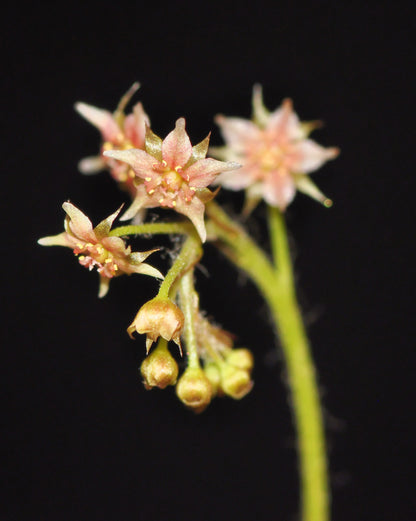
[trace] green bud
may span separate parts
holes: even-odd
[[[141,367],[141,373],[143,377],[145,387],[149,390],[154,387],[165,388],[169,385],[175,385],[178,375],[178,367],[177,363],[167,348],[167,342],[162,339],[148,357],[143,360]]]
[[[214,397],[218,392],[221,380],[221,376],[220,371],[218,367],[215,363],[211,362],[204,366],[204,372],[206,376],[210,382],[212,387],[212,393]]]
[[[201,412],[209,405],[213,393],[211,383],[201,368],[190,368],[188,367],[179,380],[176,387],[176,393],[179,399],[188,407],[192,409],[197,413]]]
[[[226,354],[226,360],[228,364],[233,366],[250,372],[253,368],[254,364],[254,359],[251,351],[245,348],[241,348],[237,349],[233,349]]]
[[[240,369],[227,363],[223,363],[220,367],[221,375],[221,388],[225,394],[235,399],[241,399],[252,389],[253,383],[247,370]]]

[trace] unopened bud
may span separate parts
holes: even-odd
[[[221,374],[221,388],[225,394],[235,399],[241,399],[252,389],[253,383],[247,370],[240,369],[227,363],[223,363],[220,368]]]
[[[168,341],[173,340],[181,350],[180,340],[180,336],[184,323],[184,316],[180,308],[173,303],[170,299],[166,298],[155,297],[155,298],[145,303],[140,309],[131,325],[126,329],[131,338],[134,331],[140,334],[146,334],[146,351],[148,352],[153,342],[157,340],[159,336]]]
[[[180,400],[188,407],[198,413],[203,411],[210,403],[212,395],[212,387],[209,380],[201,368],[188,368],[180,378],[176,387],[176,393]]]
[[[218,367],[215,363],[210,362],[204,366],[204,372],[210,383],[211,383],[213,397],[217,394],[220,384],[221,380],[221,376],[220,371]]]
[[[245,348],[241,348],[237,349],[233,349],[226,354],[226,358],[227,364],[231,365],[240,369],[242,369],[250,372],[253,368],[254,363],[254,359],[251,351]]]
[[[178,374],[178,367],[177,363],[170,353],[167,347],[166,341],[162,340],[147,358],[143,361],[140,369],[144,380],[144,385],[148,390],[154,387],[165,388],[169,385],[173,385],[176,383]]]

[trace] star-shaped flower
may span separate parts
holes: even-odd
[[[60,245],[71,248],[81,264],[91,270],[95,267],[99,273],[100,277],[99,297],[103,297],[108,291],[110,279],[123,274],[139,273],[163,279],[163,275],[155,268],[143,262],[149,255],[158,249],[141,252],[131,252],[131,247],[126,245],[122,238],[109,236],[110,229],[121,208],[105,219],[94,228],[90,220],[79,209],[69,202],[64,202],[63,208],[67,215],[64,223],[65,231],[57,235],[45,237],[38,240],[39,244],[46,246]]]
[[[115,113],[80,102],[75,104],[75,108],[82,116],[99,130],[103,140],[101,153],[106,150],[122,150],[132,148],[144,149],[145,131],[145,126],[151,123],[140,102],[133,107],[132,113],[126,116],[123,110],[139,87],[139,83],[135,83],[121,99]],[[108,168],[113,178],[120,183],[134,196],[135,190],[133,183],[134,173],[126,164],[109,158],[105,158],[101,155],[86,158],[80,161],[79,168],[82,173],[89,174]]]
[[[239,171],[223,173],[217,178],[216,183],[233,190],[246,189],[246,209],[250,211],[262,198],[268,203],[284,211],[298,190],[318,200],[327,206],[333,204],[320,191],[307,175],[322,166],[327,160],[335,158],[340,151],[336,148],[324,148],[308,137],[311,131],[318,126],[318,123],[302,123],[293,109],[291,100],[286,99],[278,109],[270,113],[263,104],[261,87],[256,85],[253,92],[253,121],[220,115],[216,117],[227,146],[211,150],[220,159],[239,161],[243,166]]]
[[[134,171],[138,180],[134,202],[120,220],[126,220],[135,216],[140,209],[145,208],[164,207],[173,209],[189,218],[193,223],[204,243],[206,236],[204,217],[205,203],[216,195],[210,191],[206,187],[211,184],[220,173],[236,169],[241,165],[234,162],[224,162],[205,157],[209,143],[209,135],[200,143],[192,147],[190,140],[185,129],[185,119],[181,118],[177,120],[175,129],[163,140],[146,127],[145,150],[136,149],[104,151],[104,156],[126,162]]]

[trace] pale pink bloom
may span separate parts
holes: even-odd
[[[99,297],[103,297],[108,291],[110,279],[123,274],[139,273],[163,279],[163,275],[155,268],[143,262],[149,255],[158,249],[141,252],[131,252],[131,247],[126,245],[122,238],[109,236],[110,229],[121,208],[105,219],[94,228],[90,220],[79,209],[69,202],[64,202],[63,208],[67,215],[64,223],[65,231],[57,235],[45,237],[38,240],[39,244],[46,246],[60,245],[71,248],[81,264],[91,270],[96,267],[100,277]]]
[[[102,140],[101,154],[97,156],[84,158],[79,164],[79,170],[86,175],[108,168],[113,178],[120,183],[134,196],[135,190],[133,183],[134,173],[126,164],[110,158],[102,157],[103,150],[122,150],[132,148],[144,149],[145,133],[145,127],[150,124],[148,116],[145,112],[141,103],[137,103],[133,108],[132,113],[126,116],[123,111],[133,95],[139,89],[139,83],[135,83],[121,99],[115,113],[80,102],[75,104],[75,109],[101,132]]]
[[[217,115],[216,121],[220,128],[226,143],[225,147],[213,149],[212,153],[221,159],[236,161],[242,163],[242,168],[235,172],[225,172],[217,178],[216,183],[233,190],[246,189],[247,201],[247,209],[253,208],[262,197],[270,205],[280,208],[283,212],[293,199],[297,189],[328,206],[332,204],[320,191],[307,175],[322,166],[327,160],[335,158],[340,151],[336,148],[325,148],[308,138],[309,133],[319,125],[315,123],[302,123],[293,109],[291,100],[285,99],[281,106],[273,112],[268,112],[263,103],[261,87],[255,85],[253,93],[253,120]]]
[[[185,119],[181,118],[177,120],[175,129],[163,140],[146,127],[145,150],[136,149],[104,151],[104,156],[126,162],[134,171],[138,180],[134,202],[120,220],[126,220],[135,216],[140,209],[147,208],[162,207],[171,208],[188,217],[193,223],[203,242],[206,238],[204,219],[205,202],[213,198],[215,194],[209,191],[206,187],[211,184],[220,173],[236,169],[241,166],[234,162],[224,162],[205,157],[207,152],[209,141],[209,135],[200,143],[192,147],[190,140],[185,129]]]

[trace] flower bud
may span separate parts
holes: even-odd
[[[218,366],[214,363],[210,362],[204,366],[204,372],[206,376],[211,384],[212,390],[212,395],[215,396],[218,392],[221,380],[221,375]]]
[[[146,334],[146,351],[148,353],[151,346],[160,336],[168,341],[173,340],[181,350],[180,340],[180,336],[184,323],[184,316],[179,307],[174,304],[171,300],[167,298],[156,297],[145,303],[140,309],[131,325],[126,329],[131,338],[134,331],[140,334]]]
[[[251,351],[245,348],[240,348],[238,349],[234,349],[230,351],[226,354],[226,362],[230,365],[250,372],[253,369],[254,361]]]
[[[240,369],[227,363],[223,363],[220,367],[221,375],[221,388],[225,394],[235,399],[241,399],[252,389],[253,383],[247,370]]]
[[[165,388],[169,385],[175,385],[178,374],[178,367],[177,363],[167,348],[166,341],[161,341],[153,352],[143,360],[140,370],[144,380],[144,384],[147,390],[149,390],[154,387]]]
[[[179,399],[188,407],[192,409],[197,413],[202,412],[210,403],[212,395],[212,387],[209,380],[201,368],[188,368],[183,374],[181,378],[180,378],[176,387],[176,393]]]

